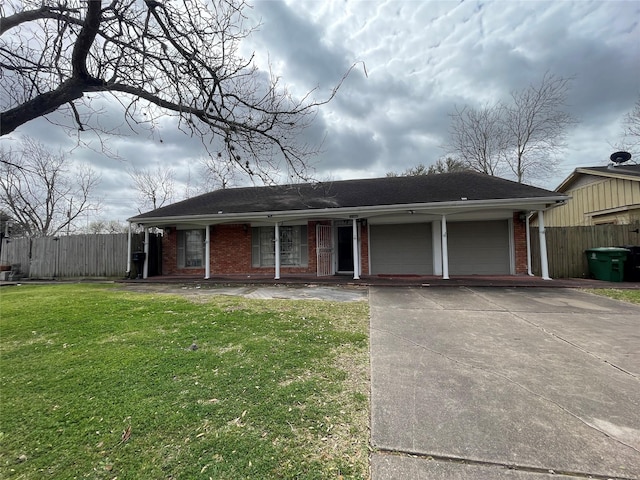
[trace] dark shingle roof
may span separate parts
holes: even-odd
[[[474,172],[459,172],[444,174],[403,177],[390,177],[304,184],[224,189],[211,192],[176,203],[134,217],[130,220],[141,220],[148,218],[229,213],[270,212],[387,205],[396,205],[458,201],[464,198],[469,201],[477,200],[558,197],[556,192]]]

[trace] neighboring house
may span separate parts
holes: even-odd
[[[130,218],[129,222],[146,227],[164,229],[162,275],[258,275],[305,274],[317,276],[348,274],[357,279],[362,275],[438,275],[448,279],[450,275],[512,275],[528,273],[526,223],[527,212],[545,210],[568,199],[565,195],[474,172],[460,172],[422,176],[381,178],[292,185],[222,189],[167,206]]]
[[[605,167],[584,167],[578,168],[559,185],[556,191],[571,197],[566,204],[552,210],[545,215],[544,222],[547,227],[566,226],[587,226],[605,224],[617,224],[621,225],[640,222],[640,165],[612,165]]]

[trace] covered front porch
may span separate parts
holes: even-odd
[[[541,279],[549,280],[544,223],[544,210],[520,210],[518,205],[465,205],[461,208],[427,208],[423,207],[366,210],[362,209],[302,216],[299,211],[256,216],[238,215],[226,219],[223,213],[216,218],[189,219],[141,224],[145,230],[143,278],[148,279],[148,234],[154,229],[161,229],[168,240],[164,243],[163,262],[180,262],[183,269],[163,268],[163,276],[199,276],[204,279],[225,276],[293,281],[296,276],[350,278],[354,280],[377,278],[438,278],[445,281],[473,271],[460,270],[460,265],[478,250],[477,256],[486,255],[487,244],[484,251],[479,250],[479,226],[497,224],[500,230],[497,239],[489,237],[485,240],[502,258],[503,266],[494,270],[479,269],[477,274],[532,275],[531,235],[539,235]],[[189,231],[198,233],[202,247],[201,259],[184,262],[185,246],[180,244],[180,236]],[[400,251],[394,254],[403,257],[404,266],[385,260],[393,256],[393,249]],[[529,219],[535,213],[539,224],[535,229],[529,227]],[[127,272],[131,271],[131,252],[130,252]]]

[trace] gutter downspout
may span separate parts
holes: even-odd
[[[538,211],[539,222],[538,222],[541,264],[541,278],[545,280],[552,280],[549,275],[548,266],[548,260],[546,240],[546,229],[545,231],[543,212],[567,204],[567,200],[551,205],[543,209]],[[529,266],[529,275],[533,275],[531,271]],[[530,250],[528,250],[528,257],[530,257]],[[529,225],[527,217],[527,228]]]
[[[539,209],[538,214],[539,236],[541,264],[541,275],[543,280],[552,280],[549,276],[548,265],[547,249],[546,240],[546,234],[544,224],[544,211]]]

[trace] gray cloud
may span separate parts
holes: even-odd
[[[325,99],[352,65],[357,64],[332,102],[320,108],[315,124],[300,138],[302,144],[321,145],[321,151],[314,161],[317,179],[337,179],[385,175],[389,170],[400,171],[420,163],[431,164],[444,155],[450,116],[456,106],[478,106],[509,98],[510,93],[540,80],[545,73],[574,78],[569,96],[570,110],[581,121],[568,135],[561,171],[542,187],[553,188],[573,169],[582,165],[604,165],[621,135],[621,121],[640,93],[639,2],[633,1],[486,1],[353,1],[277,0],[256,1],[249,18],[263,23],[243,48],[247,53],[255,52],[255,63],[265,71],[270,67],[298,98],[315,88],[314,98]],[[73,155],[103,171],[102,191],[110,207],[103,215],[122,219],[136,213],[125,173],[127,166],[171,165],[184,183],[205,151],[200,143],[179,132],[173,119],[162,120],[157,131],[109,139],[108,145],[122,160],[114,160],[95,152],[76,148]],[[70,148],[75,144],[58,129],[40,119],[20,129],[51,144]],[[107,128],[117,129],[122,122],[120,107],[105,99],[101,120]]]

